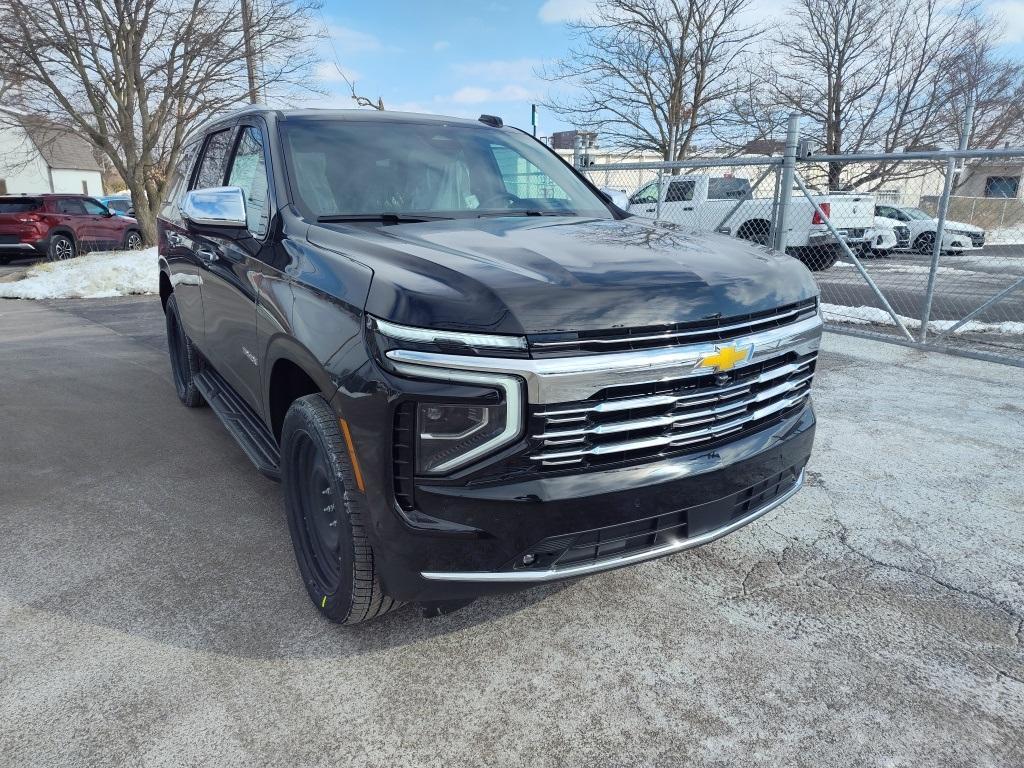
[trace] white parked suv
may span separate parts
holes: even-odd
[[[876,216],[889,218],[905,224],[910,230],[910,248],[924,254],[932,254],[938,225],[938,219],[918,208],[879,204],[874,207]],[[956,252],[980,249],[984,247],[986,234],[984,230],[975,226],[946,219],[942,245],[944,251]]]
[[[644,217],[657,218],[698,232],[715,231],[768,245],[774,202],[773,198],[754,198],[749,180],[728,176],[687,175],[663,177],[660,189],[657,181],[649,182],[629,198],[627,212]],[[812,270],[827,269],[834,264],[841,251],[836,239],[809,200],[797,191],[793,194],[786,235],[787,252],[801,260]],[[871,194],[845,193],[816,194],[813,198],[851,248],[862,248],[867,231],[873,226],[875,198]]]

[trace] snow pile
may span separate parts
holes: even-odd
[[[895,326],[896,324],[888,312],[880,308],[865,306],[854,307],[823,303],[821,305],[825,321],[833,323],[863,324],[873,324]],[[1024,322],[1010,321],[991,323],[974,320],[970,320],[955,331],[954,335],[962,333],[974,332],[1024,335]],[[957,324],[958,320],[931,320],[928,329],[939,331],[945,331]],[[905,326],[909,329],[919,329],[921,324],[921,320],[898,315]]]
[[[917,274],[926,275],[931,272],[931,266],[914,265],[879,262],[872,261],[864,266],[870,272],[880,274]],[[939,266],[936,274],[957,275],[975,275],[974,271],[951,267]],[[856,268],[852,262],[839,261],[833,266],[840,266],[850,268]]]
[[[1015,245],[1024,244],[1024,229],[1020,228],[998,228],[990,231],[986,237],[986,242],[991,245]]]
[[[9,283],[0,283],[0,298],[46,299],[59,298],[102,298],[136,294],[158,293],[159,277],[156,247],[139,251],[97,252],[65,261],[45,262],[30,268],[23,279]]]

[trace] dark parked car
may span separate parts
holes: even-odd
[[[115,215],[105,206],[93,198],[81,195],[61,194],[43,194],[27,196],[0,196],[0,263],[5,263],[12,259],[42,255],[51,260],[64,260],[90,250],[117,249],[139,249],[144,245],[138,223],[134,218]]]
[[[159,219],[160,285],[176,392],[186,406],[210,405],[261,472],[282,480],[285,508],[300,572],[314,604],[327,618],[349,624],[369,619],[409,600],[436,614],[487,593],[606,570],[698,546],[745,526],[799,490],[816,427],[810,394],[821,330],[816,286],[802,263],[753,244],[715,234],[693,234],[625,214],[542,143],[488,115],[477,121],[395,113],[250,109],[213,123],[191,142]]]

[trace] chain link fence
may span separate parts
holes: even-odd
[[[785,156],[704,159],[671,163],[614,163],[580,168],[593,183],[609,192],[633,214],[671,223],[694,231],[719,232],[783,250],[804,262],[813,272],[820,286],[825,320],[831,330],[1024,366],[1024,149],[931,151],[894,154],[798,157],[796,123],[792,122]]]

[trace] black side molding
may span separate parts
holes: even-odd
[[[280,452],[275,438],[258,415],[231,387],[215,370],[208,366],[194,376],[195,384],[210,407],[256,467],[259,472],[274,480],[280,481]]]

